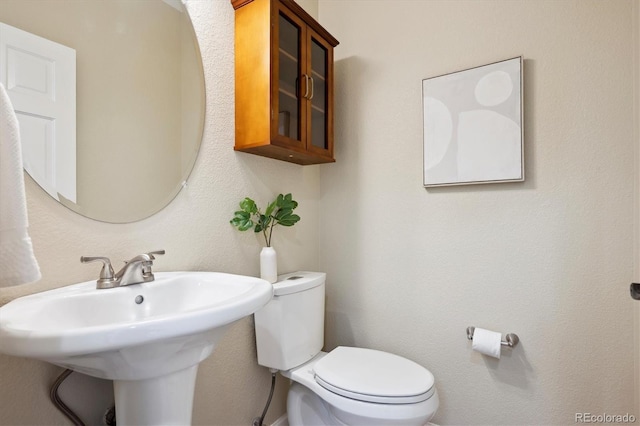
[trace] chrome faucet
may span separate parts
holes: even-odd
[[[109,258],[103,257],[92,257],[82,256],[79,260],[83,263],[98,261],[103,263],[99,278],[96,282],[96,289],[105,289],[153,281],[154,277],[151,268],[155,259],[154,255],[161,255],[165,254],[165,249],[151,252],[138,255],[128,261],[125,261],[125,265],[115,275]]]

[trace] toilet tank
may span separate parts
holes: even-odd
[[[274,297],[265,307],[255,313],[255,325],[258,362],[262,366],[285,371],[300,365],[311,359],[320,352],[324,344],[324,329],[325,273],[301,271],[278,276],[278,280],[274,285]]]

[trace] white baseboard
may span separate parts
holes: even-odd
[[[286,413],[284,414],[274,422],[273,422],[271,426],[289,426],[287,415]]]

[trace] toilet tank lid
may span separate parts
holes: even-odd
[[[279,296],[301,292],[316,287],[325,283],[326,273],[303,271],[294,272],[285,274],[278,276],[278,281],[273,284],[274,292],[274,296]]]

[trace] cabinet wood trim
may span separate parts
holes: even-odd
[[[234,10],[236,10],[241,7],[253,1],[254,0],[231,0],[232,5],[234,8]]]
[[[336,39],[323,27],[310,15],[300,6],[292,0],[278,0],[285,5],[304,20],[306,24],[319,34],[323,38],[335,48],[339,43],[337,39]]]
[[[272,1],[281,3],[285,5],[293,12],[302,18],[308,26],[312,28],[320,35],[324,38],[335,48],[340,42],[336,39],[310,15],[300,6],[292,0],[272,0]],[[255,0],[231,0],[231,2],[235,10],[236,10],[254,1]]]

